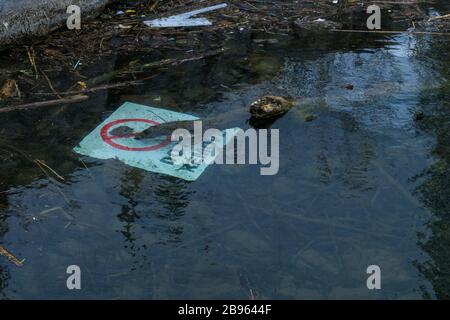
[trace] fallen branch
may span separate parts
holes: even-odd
[[[73,96],[72,96],[60,99],[53,100],[43,101],[32,103],[9,107],[1,108],[0,109],[0,113],[4,113],[9,112],[21,110],[38,108],[40,107],[55,106],[63,104],[68,104],[80,102],[84,101],[89,99],[89,97],[85,95],[75,95]]]

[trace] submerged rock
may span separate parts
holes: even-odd
[[[424,115],[423,111],[416,111],[413,116],[414,120],[416,121],[420,121],[424,119],[425,117],[425,113]]]
[[[311,122],[317,119],[317,116],[315,115],[308,114],[310,115],[305,115],[304,118],[305,122]]]
[[[349,90],[353,90],[354,89],[354,85],[350,83],[345,83],[347,84],[342,84],[341,87],[342,88]]]
[[[2,0],[0,4],[0,50],[12,44],[16,44],[31,37],[42,36],[52,31],[65,25],[70,14],[67,14],[67,9],[69,5],[78,5],[82,13],[82,21],[89,17],[95,16],[110,0],[42,0],[38,1],[32,0]]]

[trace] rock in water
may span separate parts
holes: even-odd
[[[304,115],[306,116],[304,118],[305,122],[309,122],[313,121],[317,119],[317,116],[316,115],[312,115],[308,114],[310,115]]]
[[[293,106],[293,99],[288,97],[269,96],[265,96],[252,103],[250,108],[250,112],[253,118],[259,120],[267,119],[272,119],[280,116],[284,114],[290,110]]]

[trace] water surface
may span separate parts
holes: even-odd
[[[0,296],[11,299],[90,298],[120,299],[249,298],[297,299],[367,298],[371,299],[450,298],[449,203],[449,73],[448,38],[400,36],[363,38],[356,34],[304,38],[280,37],[262,44],[258,41],[230,41],[228,53],[166,70],[143,86],[115,89],[96,94],[84,105],[0,115],[0,244],[25,261],[19,269],[0,256]],[[227,125],[249,129],[247,109],[249,104],[264,94],[289,95],[296,99],[298,106],[269,126],[280,130],[280,172],[274,176],[260,176],[258,166],[211,166],[197,181],[192,183],[130,167],[116,160],[103,161],[77,155],[71,149],[125,101],[163,107],[204,117],[230,113]],[[82,291],[69,291],[66,287],[66,267],[74,264],[82,268]],[[382,269],[382,291],[368,291],[366,268],[374,263]],[[117,56],[116,60],[93,71],[99,73],[101,68],[117,69],[135,59],[153,61],[151,56]],[[45,176],[33,159],[41,159],[65,179],[60,179],[48,170]],[[304,115],[317,115],[314,122],[304,122]],[[425,114],[424,120],[414,120],[418,110]],[[341,87],[345,83],[353,83],[353,91]]]

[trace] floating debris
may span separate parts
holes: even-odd
[[[17,258],[7,250],[4,247],[0,246],[0,255],[4,256],[10,261],[13,263],[18,267],[22,267],[25,260],[20,260]]]
[[[199,14],[217,10],[229,6],[225,3],[205,8],[177,15],[175,15],[165,18],[150,20],[144,22],[147,26],[157,28],[180,27],[211,26],[212,22],[205,18],[193,18],[194,16]]]
[[[333,29],[342,29],[342,23],[321,18],[313,20],[308,17],[304,17],[298,19],[294,21],[293,25],[295,30],[300,33],[307,32],[321,32]]]

